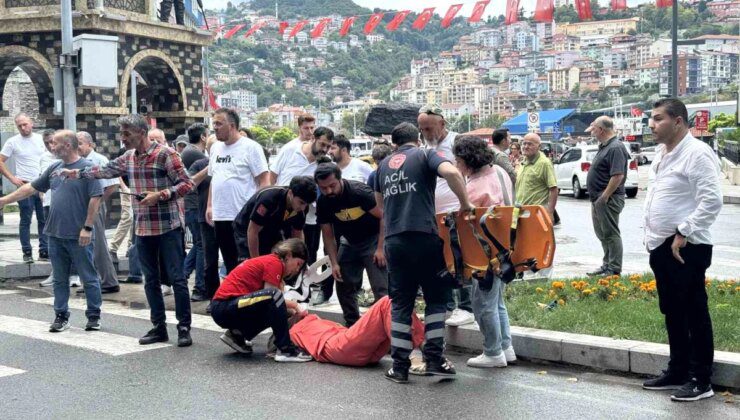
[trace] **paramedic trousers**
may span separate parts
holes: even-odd
[[[215,322],[223,328],[239,330],[246,340],[251,340],[267,328],[272,328],[276,345],[279,349],[284,350],[292,346],[289,335],[287,310],[283,294],[279,289],[264,289],[250,294],[225,300],[213,300],[211,314]]]
[[[385,238],[385,253],[388,265],[390,298],[392,302],[391,323],[391,353],[394,371],[408,372],[410,365],[409,357],[413,347],[411,329],[412,319],[418,288],[421,287],[426,305],[425,312],[425,344],[423,349],[424,359],[427,363],[437,363],[442,360],[444,347],[446,302],[450,291],[451,282],[446,282],[441,276],[446,270],[443,253],[443,242],[437,235],[419,232],[405,232]]]

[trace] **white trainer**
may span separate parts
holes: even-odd
[[[171,286],[163,285],[161,287],[162,291],[162,295],[165,296],[172,295],[173,293],[172,288]]]
[[[78,275],[74,275],[70,276],[70,286],[73,287],[81,287],[82,285],[81,281]]]
[[[45,280],[39,283],[39,286],[42,287],[49,287],[53,285],[53,274],[50,274]]]
[[[475,319],[473,314],[467,311],[458,308],[458,309],[453,310],[452,315],[444,322],[448,326],[454,326],[458,327],[475,322]]]
[[[516,361],[517,359],[514,351],[513,346],[503,349],[503,353],[505,357],[507,363],[511,363]]]
[[[467,365],[471,367],[484,368],[492,368],[497,367],[502,368],[507,366],[506,358],[503,353],[502,353],[497,356],[488,356],[484,354],[471,358],[467,360]]]

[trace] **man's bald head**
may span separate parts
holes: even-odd
[[[94,142],[91,134],[85,131],[80,131],[76,133],[76,137],[78,141],[78,152],[80,156],[87,157],[94,149]]]
[[[447,134],[446,126],[446,122],[443,116],[436,114],[423,112],[419,114],[417,121],[419,129],[425,142],[435,145],[443,140]]]
[[[613,121],[610,117],[606,116],[600,116],[594,120],[586,130],[586,132],[590,132],[596,139],[603,143],[615,136],[614,135],[614,125]]]
[[[521,143],[522,147],[522,154],[529,159],[532,159],[538,155],[541,143],[541,139],[539,135],[535,133],[527,133],[523,138]]]
[[[166,137],[165,136],[164,132],[160,129],[155,128],[149,130],[148,135],[149,140],[153,142],[156,142],[163,145],[167,145]]]

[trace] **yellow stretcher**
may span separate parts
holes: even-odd
[[[488,208],[477,208],[467,213],[454,212],[436,215],[440,236],[443,240],[445,260],[448,269],[452,274],[457,272],[455,261],[457,255],[458,266],[463,266],[463,279],[482,276],[491,264],[494,268],[498,268],[498,257],[507,252],[516,271],[537,270],[551,267],[555,250],[555,238],[549,213],[543,206],[496,206]]]

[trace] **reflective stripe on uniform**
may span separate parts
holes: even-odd
[[[391,322],[391,330],[403,333],[410,333],[411,331],[411,326],[409,325],[404,324],[396,322]]]
[[[272,296],[267,295],[265,296],[258,296],[240,299],[239,298],[238,304],[238,308],[240,309],[272,298]]]
[[[425,332],[425,336],[427,339],[442,338],[445,336],[445,329],[443,328],[437,328],[435,329],[429,330]]]
[[[393,347],[402,348],[410,350],[414,350],[413,349],[412,341],[393,337],[391,339],[391,346]]]
[[[441,313],[431,314],[425,316],[425,323],[428,324],[445,321],[445,314],[446,313],[442,312]]]

